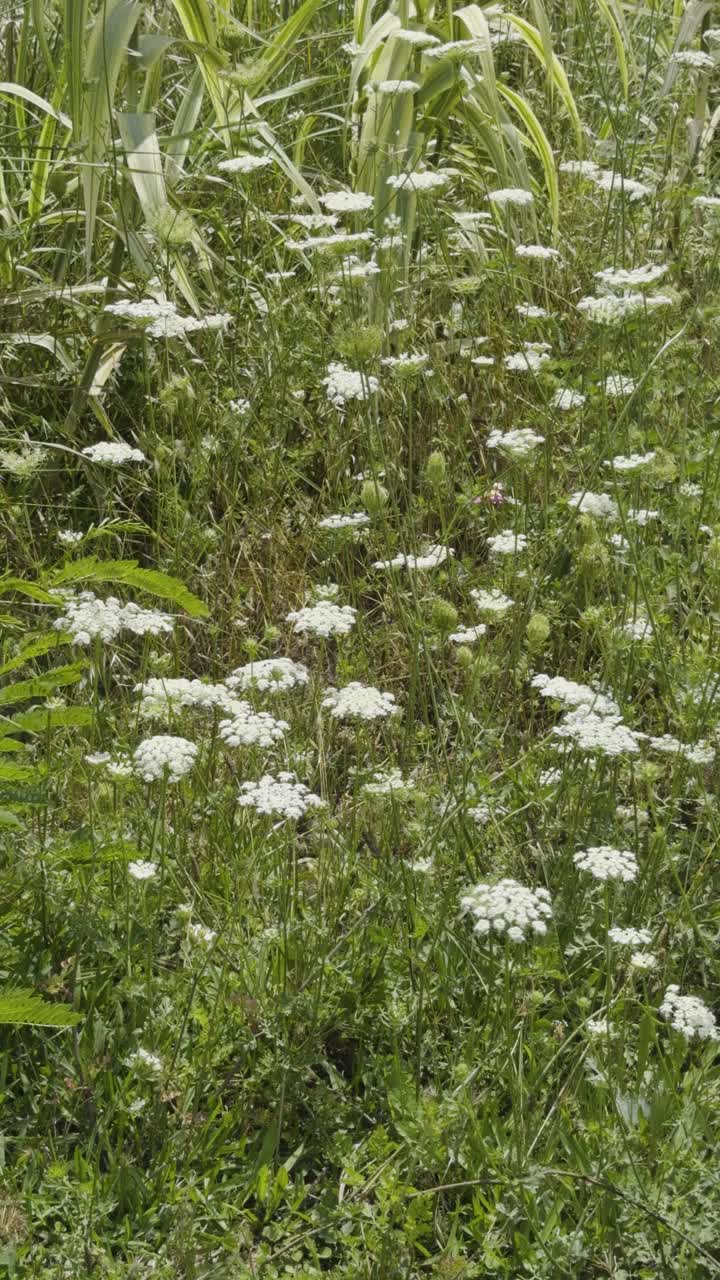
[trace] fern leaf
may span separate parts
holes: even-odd
[[[81,1015],[65,1006],[47,1001],[30,988],[8,987],[0,991],[0,1024],[17,1026],[21,1025],[55,1027],[68,1027],[76,1025],[81,1019]]]
[[[193,617],[206,617],[210,615],[207,606],[178,580],[160,571],[142,568],[134,560],[112,561],[101,561],[93,557],[86,557],[67,565],[51,576],[52,586],[81,581],[91,581],[111,583],[121,583],[143,590],[160,598],[174,602]]]

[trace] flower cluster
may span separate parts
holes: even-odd
[[[594,879],[605,882],[615,880],[630,882],[636,879],[638,871],[638,865],[634,854],[627,850],[619,850],[609,846],[589,847],[575,854],[573,860],[578,869],[587,871]]]
[[[328,367],[326,378],[322,380],[326,388],[327,397],[337,408],[343,408],[347,402],[353,400],[364,401],[379,390],[379,382],[377,378],[371,375],[349,369],[339,362],[332,362]]]
[[[323,638],[348,634],[355,624],[357,611],[352,606],[339,606],[328,600],[320,600],[316,604],[303,607],[288,614],[286,621],[293,623],[293,631],[299,634],[307,634]]]
[[[140,463],[148,461],[142,451],[123,442],[108,442],[100,442],[82,449],[82,455],[91,461],[103,465],[118,466],[130,461]]]
[[[373,562],[373,568],[379,569],[400,568],[405,568],[411,571],[423,571],[438,567],[454,554],[453,549],[437,544],[433,544],[426,547],[420,555],[401,553],[390,559]]]
[[[659,1010],[660,1015],[677,1031],[689,1040],[696,1039],[718,1041],[720,1036],[714,1016],[701,999],[693,996],[681,995],[677,984],[670,984],[667,988]]]
[[[336,719],[352,719],[373,720],[387,718],[399,714],[400,708],[396,705],[395,695],[358,682],[352,682],[341,689],[329,689],[321,704]]]
[[[227,686],[233,690],[244,691],[253,688],[261,692],[281,693],[298,686],[307,684],[309,680],[309,672],[305,666],[285,657],[257,660],[235,670],[226,680]]]
[[[461,911],[474,919],[474,933],[479,936],[487,936],[492,931],[505,936],[512,942],[521,942],[531,933],[541,936],[547,934],[547,921],[553,916],[550,893],[545,888],[531,889],[510,878],[506,878],[495,884],[480,883],[461,899]]]
[[[290,725],[284,720],[276,719],[266,712],[257,712],[245,701],[233,701],[231,717],[220,721],[218,728],[220,738],[228,747],[249,746],[271,747],[275,742],[282,738]]]
[[[169,735],[158,735],[142,741],[133,754],[133,766],[135,774],[147,783],[165,779],[172,783],[176,783],[191,771],[196,761],[198,750],[197,746],[185,738]]]
[[[528,456],[540,445],[544,443],[545,437],[528,428],[519,428],[503,432],[496,429],[491,432],[487,439],[487,447],[491,449],[498,449],[516,459],[522,459]]]
[[[242,784],[237,803],[242,807],[253,808],[258,814],[295,819],[299,819],[310,810],[325,808],[325,802],[297,779],[296,775],[290,772],[284,771],[275,776],[266,773],[259,781],[248,781]]]
[[[68,631],[72,636],[73,642],[82,646],[88,646],[96,637],[107,643],[112,642],[124,629],[138,635],[158,635],[172,633],[174,625],[172,617],[155,610],[146,610],[133,603],[123,605],[114,597],[109,597],[105,600],[100,599],[91,592],[83,592],[64,601],[64,613],[54,621],[55,630]]]

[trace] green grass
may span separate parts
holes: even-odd
[[[718,71],[671,54],[719,50],[705,6],[519,2],[504,24],[488,6],[319,3],[33,5],[0,17],[0,528],[6,572],[0,586],[0,1276],[177,1280],[317,1280],[700,1278],[720,1275],[717,1039],[684,1035],[659,1012],[670,986],[719,1013],[718,809],[720,556],[718,382],[720,206],[714,134]],[[551,896],[547,929],[520,941],[476,932],[461,899],[506,877]],[[603,292],[597,271],[666,266],[658,280],[629,285],[651,300],[606,326],[578,303]],[[318,799],[296,818],[253,810],[248,785],[287,770]],[[293,248],[334,228],[302,222],[338,189],[371,194],[372,208],[338,217],[351,243]],[[220,326],[155,337],[121,303],[168,299],[181,317],[224,316]],[[291,658],[308,678],[281,692],[223,683],[250,662]],[[139,769],[134,752],[156,734],[192,743],[180,780]],[[303,635],[287,616],[323,598],[356,612],[347,635]],[[356,681],[390,695],[384,719],[337,719],[332,694]],[[633,855],[635,878],[600,882],[576,865],[576,854],[601,845]],[[596,747],[566,737],[575,702],[601,695]],[[434,59],[391,34],[400,26],[445,41],[480,40]],[[80,591],[104,602],[105,640],[74,617]],[[446,175],[437,190],[397,192],[387,177],[426,170]],[[579,158],[644,186],[635,190],[566,171]],[[524,458],[488,438],[524,428],[541,438]],[[82,451],[112,441],[143,457],[103,466]],[[340,364],[362,397],[333,404],[331,367]],[[533,192],[531,207],[501,206],[488,193],[510,187]],[[245,175],[218,166],[249,151],[272,159]],[[502,592],[513,601],[503,613],[481,609],[475,593]],[[586,688],[544,697],[542,674]],[[418,90],[375,94],[374,82],[413,79]],[[356,528],[324,528],[328,515],[364,513]],[[622,946],[609,929],[646,930],[648,940]],[[522,368],[524,343],[541,343],[536,368]],[[520,539],[513,555],[492,549],[500,534]],[[557,251],[543,259],[516,252],[531,243]],[[180,706],[176,677],[196,682]]]

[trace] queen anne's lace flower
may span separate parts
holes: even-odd
[[[483,937],[493,931],[506,936],[511,942],[522,942],[530,932],[543,937],[547,932],[547,921],[553,916],[550,895],[544,887],[534,890],[521,885],[514,879],[506,878],[496,884],[480,883],[461,899],[461,910],[463,914],[470,914],[474,920],[474,934]]]
[[[568,501],[568,505],[576,510],[581,514],[589,515],[597,519],[610,520],[616,520],[619,515],[619,510],[616,502],[608,494],[577,491],[571,495]]]
[[[338,408],[344,407],[345,403],[352,400],[364,401],[371,395],[377,392],[379,388],[379,382],[377,378],[371,375],[351,370],[339,362],[332,362],[328,367],[327,376],[322,380],[327,389],[327,398]]]
[[[374,202],[374,196],[363,192],[339,191],[326,194],[319,197],[320,202],[331,214],[354,213],[364,212],[372,209]]]
[[[308,810],[325,808],[325,802],[302,783],[298,781],[296,775],[290,772],[284,771],[275,776],[266,773],[259,781],[249,781],[242,784],[238,800],[239,806],[252,808],[264,815],[300,819]]]
[[[332,531],[339,531],[349,529],[355,530],[367,526],[370,522],[370,518],[368,514],[364,512],[355,512],[353,513],[342,513],[330,515],[321,519],[318,523],[319,528]]]
[[[217,729],[220,737],[227,747],[250,746],[270,747],[283,736],[290,726],[286,721],[273,718],[268,712],[256,712],[247,702],[233,700],[231,718],[221,720]]]
[[[663,1001],[659,1008],[660,1015],[669,1022],[673,1028],[689,1040],[696,1039],[717,1041],[720,1037],[714,1015],[699,997],[680,995],[678,984],[670,984],[666,990]]]
[[[608,930],[608,936],[613,943],[624,946],[644,946],[650,943],[652,936],[651,931],[645,928],[621,927],[613,927]]]
[[[586,396],[570,388],[559,388],[554,394],[551,402],[553,407],[561,411],[565,412],[574,410],[583,406],[586,400]]]
[[[487,629],[486,625],[481,623],[468,628],[463,628],[450,634],[448,638],[453,643],[461,645],[469,645],[474,643],[486,633]]]
[[[350,606],[340,606],[329,600],[320,600],[316,604],[306,606],[287,615],[287,621],[293,623],[293,631],[298,634],[308,634],[323,638],[348,634],[355,624],[357,611]]]
[[[394,695],[363,684],[359,682],[352,682],[340,690],[330,688],[321,705],[336,719],[356,719],[371,720],[388,718],[399,713],[400,709],[397,705]]]
[[[130,877],[138,881],[145,881],[156,878],[158,873],[158,869],[157,864],[151,861],[140,860],[136,860],[128,863],[127,869]]]
[[[81,452],[83,456],[96,463],[106,465],[121,465],[127,462],[135,462],[140,463],[148,461],[142,451],[123,442],[108,441],[85,447]]]
[[[414,790],[415,786],[413,782],[405,779],[399,769],[392,769],[385,772],[377,771],[372,776],[372,780],[364,784],[361,789],[363,794],[374,796],[382,796],[394,794],[405,794]]]
[[[568,680],[561,676],[551,677],[544,673],[540,673],[532,678],[531,686],[539,690],[541,697],[557,701],[567,708],[586,706],[599,716],[619,716],[619,707],[613,698],[594,689],[587,685]]]
[[[643,736],[627,727],[619,716],[599,715],[587,706],[582,705],[566,714],[561,723],[553,729],[553,734],[562,739],[570,740],[578,750],[592,752],[596,751],[611,757],[627,754],[638,754]]]
[[[503,432],[495,428],[487,438],[487,447],[491,449],[498,449],[516,459],[522,459],[528,456],[540,445],[544,443],[545,437],[528,428],[518,428]]]
[[[95,637],[109,644],[125,629],[139,635],[156,635],[172,633],[174,625],[172,617],[155,610],[146,610],[133,603],[123,605],[114,597],[109,597],[105,600],[100,599],[91,592],[82,592],[77,596],[64,600],[64,612],[54,623],[54,629],[71,633],[74,643],[84,646],[89,645]]]
[[[635,380],[628,376],[620,374],[611,374],[606,377],[604,384],[604,391],[606,396],[610,398],[623,398],[631,395],[636,388],[637,384]]]
[[[407,93],[416,93],[420,88],[419,82],[411,80],[382,80],[384,81],[374,82],[368,87],[373,91],[388,95],[397,95]]]
[[[550,358],[549,352],[527,349],[504,357],[504,365],[507,370],[517,372],[537,372]]]
[[[148,783],[166,778],[170,782],[175,783],[191,771],[195,763],[198,753],[197,745],[184,738],[170,735],[158,735],[142,741],[133,754],[134,773]]]
[[[236,669],[226,680],[227,686],[233,690],[243,691],[254,688],[261,692],[285,692],[297,686],[307,684],[309,680],[309,672],[305,666],[286,657],[279,657],[255,661]]]
[[[218,169],[223,172],[234,173],[245,175],[267,167],[272,163],[272,156],[268,154],[243,153],[237,156],[225,159],[219,162]]]
[[[418,170],[388,177],[386,181],[389,187],[402,191],[414,193],[425,193],[439,189],[447,184],[452,174],[438,170]]]
[[[627,850],[618,850],[609,846],[589,847],[575,854],[573,860],[577,867],[588,872],[595,880],[604,881],[619,880],[625,882],[630,882],[636,879],[638,871],[637,861],[633,853]]]
[[[631,269],[617,268],[607,268],[595,273],[595,278],[603,285],[612,289],[636,289],[652,285],[664,277],[669,267],[665,264],[650,264],[640,267]]]
[[[495,587],[489,590],[479,589],[471,589],[470,595],[478,611],[482,613],[502,615],[508,611],[515,602]]]
[[[419,555],[401,553],[390,559],[373,562],[373,568],[379,569],[398,568],[405,568],[411,571],[425,571],[439,566],[455,554],[452,549],[438,544],[431,544]]]
[[[650,188],[641,182],[624,176],[613,171],[601,171],[593,176],[593,180],[600,190],[613,194],[625,196],[630,202],[636,202],[645,198],[651,194]]]
[[[205,682],[197,679],[153,677],[135,686],[135,692],[141,694],[140,715],[146,718],[159,718],[166,719],[174,712],[186,708],[229,711],[233,702],[232,697],[224,685]]]
[[[550,247],[538,244],[522,244],[515,247],[515,252],[516,256],[522,259],[531,259],[543,261],[558,260],[561,256],[558,250]]]
[[[533,194],[529,190],[518,188],[503,188],[488,192],[488,199],[500,208],[513,207],[529,207],[533,202]]]
[[[656,458],[656,451],[650,451],[644,454],[618,455],[605,465],[611,466],[614,471],[623,473],[636,471],[650,464]]]
[[[526,535],[507,530],[496,535],[488,536],[487,541],[491,555],[512,555],[520,553],[526,550],[528,541]]]

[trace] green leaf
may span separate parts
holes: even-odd
[[[53,586],[82,581],[121,583],[141,589],[162,599],[170,600],[186,610],[190,616],[201,618],[209,616],[208,607],[178,580],[159,571],[139,567],[136,561],[128,560],[102,562],[93,557],[87,557],[66,565],[60,570],[51,574],[50,579]]]
[[[58,606],[58,599],[49,594],[47,590],[35,583],[11,576],[0,580],[0,595],[12,591],[16,591],[29,597],[39,602]]]
[[[69,633],[52,631],[44,634],[38,638],[25,641],[18,654],[0,666],[0,675],[3,675],[24,665],[35,657],[44,655],[50,652],[54,652],[57,648],[70,643],[72,638]]]
[[[81,679],[88,665],[87,659],[81,659],[73,663],[56,668],[49,672],[26,680],[4,685],[0,690],[0,706],[6,706],[38,697],[44,697],[56,689],[76,683]]]
[[[36,784],[43,780],[44,774],[40,770],[32,766],[20,765],[0,759],[0,783],[11,783]]]
[[[527,130],[531,146],[542,164],[550,201],[554,237],[557,236],[559,220],[559,186],[553,153],[549,142],[537,118],[526,100],[507,86],[498,81],[497,88],[499,94],[508,101],[520,117]]]
[[[24,86],[13,82],[0,81],[0,96],[16,97],[33,105],[62,124],[65,128],[72,129],[72,120],[64,113],[59,111],[47,100]]]
[[[21,1025],[55,1027],[74,1027],[81,1019],[81,1015],[68,1007],[48,1001],[29,988],[7,987],[0,991],[0,1024],[9,1025]]]
[[[17,715],[4,721],[0,721],[0,736],[12,732],[24,732],[41,734],[49,730],[73,727],[86,727],[94,721],[92,708],[85,706],[54,708],[43,706]]]

